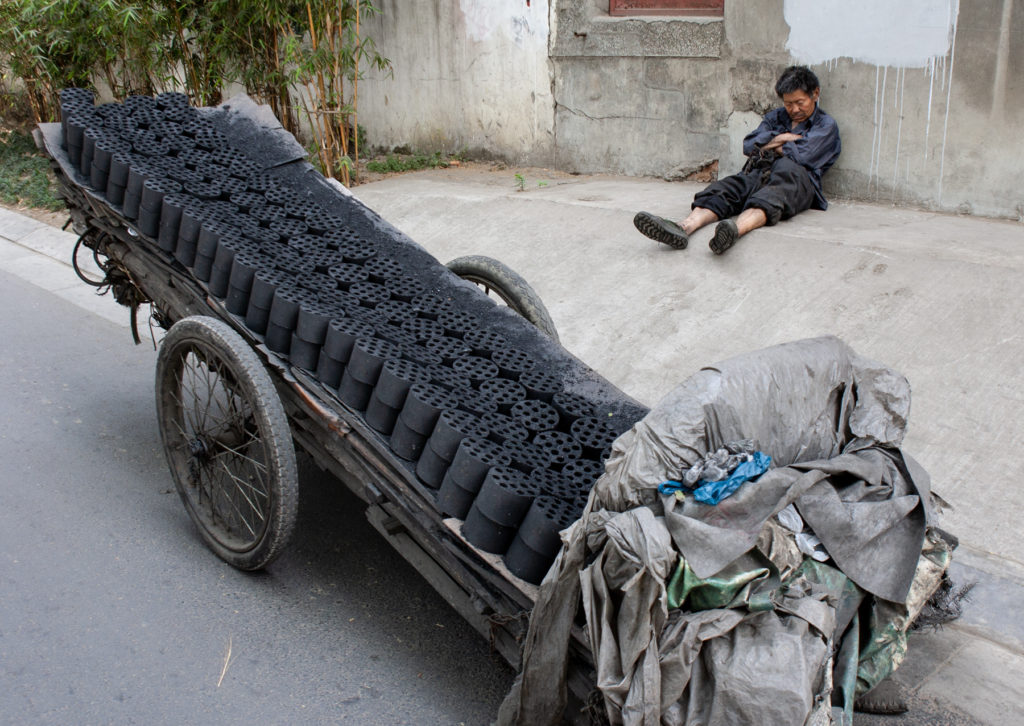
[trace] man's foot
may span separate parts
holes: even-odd
[[[908,709],[902,687],[897,683],[890,676],[880,682],[870,691],[855,699],[854,708],[856,712],[886,715],[893,715],[905,713]]]
[[[644,235],[654,240],[667,245],[675,249],[685,249],[688,244],[688,235],[679,225],[671,221],[643,211],[636,213],[633,222],[635,227]]]
[[[714,235],[709,244],[710,249],[717,255],[721,255],[735,244],[740,235],[736,222],[731,219],[726,219],[719,222],[716,226]]]

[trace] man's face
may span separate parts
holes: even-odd
[[[820,89],[816,89],[809,95],[802,90],[798,90],[788,93],[782,94],[782,100],[786,111],[793,123],[800,123],[807,120],[814,110],[820,93]]]

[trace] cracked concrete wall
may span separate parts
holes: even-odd
[[[423,152],[467,150],[476,155],[498,156],[517,163],[542,163],[550,160],[553,141],[553,102],[551,94],[551,68],[547,53],[548,31],[548,0],[519,1],[499,0],[377,0],[380,15],[368,18],[364,24],[365,36],[373,38],[379,51],[392,62],[392,78],[371,72],[359,84],[359,123],[366,128],[370,145],[386,149],[406,145]]]

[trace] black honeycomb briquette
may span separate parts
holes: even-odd
[[[376,255],[376,249],[373,244],[356,238],[343,238],[337,242],[336,247],[343,255],[346,261],[360,264],[364,263]]]
[[[442,485],[444,477],[451,463],[438,455],[432,448],[428,439],[418,457],[415,469],[418,479],[426,486],[432,489],[437,489]]]
[[[357,283],[364,283],[371,279],[365,268],[361,265],[350,262],[339,262],[334,264],[328,269],[328,273],[332,276],[340,289],[347,290]],[[341,254],[339,253],[327,253],[330,254]]]
[[[366,281],[354,283],[349,287],[349,292],[359,297],[365,307],[374,307],[378,304],[390,298],[388,291],[381,284]]]
[[[509,346],[507,338],[497,332],[481,327],[467,331],[463,339],[465,343],[471,347],[474,354],[481,356],[490,356],[492,351]]]
[[[573,478],[567,477],[562,473],[551,469],[536,469],[530,473],[530,481],[541,496],[553,496],[559,500],[571,502],[580,494],[580,489],[578,484]]]
[[[446,389],[429,383],[420,382],[411,384],[399,418],[404,424],[414,431],[428,437],[432,432],[441,412],[454,407],[456,400],[453,394]]]
[[[411,303],[406,303],[398,301],[390,301],[404,311],[408,311],[408,315],[403,315],[401,325],[403,330],[415,336],[417,342],[424,342],[434,337],[443,335],[443,326],[436,322],[423,318],[416,317],[416,312]]]
[[[473,505],[491,521],[502,526],[516,528],[522,522],[536,494],[536,490],[531,484],[527,475],[513,467],[493,467],[488,472]]]
[[[408,275],[399,276],[388,278],[382,283],[389,292],[393,299],[408,302],[425,293],[426,288],[425,284],[421,281]]]
[[[302,251],[303,256],[313,263],[316,272],[324,274],[330,274],[330,269],[338,264],[342,264],[342,258],[339,253],[323,248],[315,248]],[[301,237],[308,237],[306,234]],[[334,287],[340,287],[338,284]]]
[[[389,442],[389,447],[398,456],[409,461],[416,461],[425,446],[426,437],[405,425],[400,414],[394,425]]]
[[[401,345],[403,358],[410,360],[424,366],[430,366],[443,363],[441,357],[418,344],[413,344],[405,343]]]
[[[269,223],[268,227],[283,237],[288,238],[305,234],[307,233],[308,227],[304,221],[297,219],[286,217],[280,217],[273,220]],[[253,216],[259,216],[254,214]]]
[[[386,324],[377,327],[377,335],[384,339],[402,346],[411,346],[416,344],[416,337],[397,326],[390,324]]]
[[[309,233],[292,237],[287,240],[287,245],[299,253],[304,255],[325,252],[337,254],[335,250],[329,250],[326,240],[319,236]],[[343,257],[339,255],[335,258],[336,262],[331,264],[343,263]]]
[[[509,347],[495,348],[491,355],[491,360],[498,365],[500,375],[505,378],[515,380],[523,373],[535,368],[536,362],[530,354],[520,349]]]
[[[557,377],[538,368],[533,369],[519,374],[518,381],[526,388],[528,398],[550,402],[555,394],[562,390],[562,383]]]
[[[498,373],[498,366],[491,361],[481,357],[473,355],[464,355],[455,359],[452,363],[452,367],[456,372],[469,377],[474,387],[478,387],[484,380],[495,378]]]
[[[322,303],[317,299],[303,302],[300,307],[295,330],[296,336],[305,341],[319,345],[323,343],[325,339],[328,325],[333,318],[338,317],[338,311]]]
[[[403,274],[402,266],[394,259],[384,256],[378,255],[366,261],[364,265],[371,281],[381,283],[400,276]]]
[[[349,358],[346,370],[356,381],[372,386],[376,384],[385,360],[400,357],[400,347],[379,338],[361,337],[356,339]]]
[[[496,412],[498,407],[496,402],[491,398],[471,388],[461,388],[456,391],[458,398],[458,408],[468,411],[477,415],[481,415],[491,412]]]
[[[573,438],[581,444],[587,457],[595,459],[599,458],[603,450],[610,445],[618,437],[617,433],[607,426],[605,422],[593,416],[582,416],[571,423],[569,431]]]
[[[429,319],[436,320],[439,314],[446,311],[454,309],[454,304],[451,299],[445,298],[432,294],[425,294],[414,298],[411,302],[420,316]]]
[[[426,367],[405,359],[392,358],[385,361],[376,385],[374,395],[385,405],[399,411],[405,403],[408,392],[411,386],[415,384],[428,382],[429,378]]]
[[[512,404],[508,414],[515,420],[525,426],[533,433],[556,428],[560,418],[554,407],[540,400],[529,399]]]
[[[511,465],[526,473],[539,468],[548,468],[552,463],[550,455],[545,449],[526,442],[520,442],[506,441],[502,446],[511,459]]]
[[[441,413],[428,441],[428,446],[444,460],[451,462],[462,439],[472,436],[483,438],[488,437],[489,431],[482,419],[468,412],[456,409],[447,409]]]
[[[278,286],[275,291],[271,305],[269,322],[278,326],[288,331],[289,335],[295,330],[300,305],[316,301],[316,296],[309,291],[298,287],[291,282]]]
[[[546,453],[553,468],[562,468],[566,463],[580,458],[583,453],[583,447],[571,436],[562,432],[549,430],[537,433],[531,442]]]
[[[387,436],[392,435],[400,411],[383,403],[378,395],[376,386],[367,405],[364,419],[369,426],[382,435]],[[427,449],[424,445],[420,454],[420,461]]]
[[[444,327],[446,335],[458,338],[463,338],[467,331],[474,329],[479,325],[479,320],[476,315],[465,310],[460,310],[453,309],[440,312],[437,317],[437,321]]]
[[[429,350],[436,353],[442,357],[444,363],[450,366],[454,360],[461,356],[470,354],[473,350],[461,340],[457,338],[441,335],[443,336],[436,336],[426,339],[423,344]]]
[[[396,326],[401,326],[405,321],[415,320],[416,312],[408,302],[393,299],[389,299],[378,304],[375,309],[387,318],[388,322]],[[410,331],[403,327],[404,330],[413,336],[413,340],[418,342],[419,338]]]
[[[507,413],[516,402],[526,399],[527,395],[526,389],[520,384],[514,381],[503,378],[495,378],[482,381],[478,390],[494,399],[502,413]]]
[[[480,416],[480,421],[488,430],[488,438],[496,443],[501,444],[507,441],[524,442],[529,438],[529,432],[526,427],[504,414],[495,411],[486,413]]]
[[[305,220],[310,231],[317,234],[326,235],[345,227],[345,220],[339,216],[324,212],[318,211],[306,216]],[[331,237],[327,239],[327,243],[335,249],[340,238]]]
[[[338,394],[340,399],[346,404],[352,408],[359,411],[365,411],[372,395],[373,385],[363,383],[352,377],[348,367],[346,367],[341,377],[341,381],[338,387]]]
[[[592,416],[594,412],[594,406],[589,400],[579,395],[570,393],[565,390],[552,396],[552,404],[559,414],[562,429],[567,430],[573,421],[581,417]]]
[[[604,474],[605,468],[603,462],[587,459],[578,459],[567,464],[562,468],[562,473],[565,478],[573,482],[581,493],[587,493],[600,476]]]
[[[184,193],[166,194],[162,201],[161,209],[160,224],[157,238],[158,246],[166,252],[173,253],[177,243],[182,211],[185,206],[192,198]]]
[[[312,271],[303,272],[295,275],[295,284],[305,289],[311,290],[315,292],[337,290],[337,284],[335,280],[328,275],[316,272]]]
[[[461,532],[468,542],[478,549],[495,554],[503,555],[510,544],[516,533],[516,528],[512,526],[499,525],[491,520],[480,511],[475,499],[461,528]]]

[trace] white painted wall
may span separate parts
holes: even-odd
[[[543,158],[550,150],[553,137],[553,101],[551,95],[551,72],[547,55],[548,31],[548,0],[478,0],[440,1],[380,0],[381,16],[367,23],[367,34],[374,38],[380,51],[392,60],[394,78],[371,76],[360,84],[360,123],[366,127],[371,145],[388,147],[407,143],[420,151],[487,150],[524,163]]]
[[[791,30],[785,47],[799,63],[811,65],[847,58],[874,65],[907,68],[921,68],[934,65],[936,59],[947,57],[951,50],[958,13],[959,0],[860,0],[856,3],[845,0],[784,0],[784,17]]]

